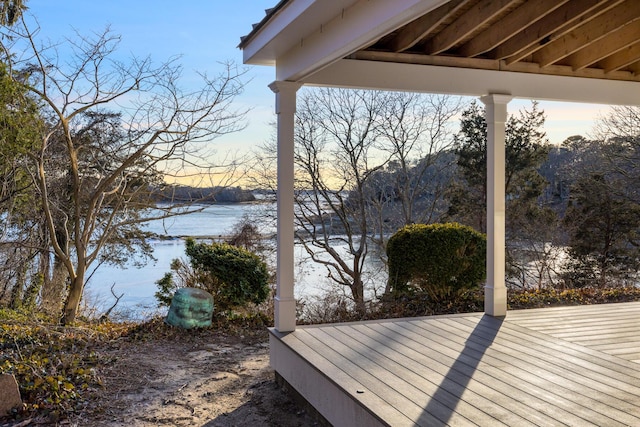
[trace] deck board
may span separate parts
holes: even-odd
[[[539,412],[535,418],[544,419],[548,422],[554,419],[556,412],[550,404],[554,403],[549,396],[544,394],[532,395],[525,384],[521,382],[513,382],[513,377],[507,373],[497,370],[488,373],[486,369],[476,370],[478,359],[471,348],[462,354],[459,348],[453,348],[449,345],[438,345],[436,341],[428,345],[450,356],[449,361],[444,361],[446,370],[441,373],[441,378],[449,379],[458,371],[463,377],[463,383],[467,382],[467,387],[480,393],[486,389],[491,390],[492,402],[500,402],[500,406],[510,408],[513,412],[518,411],[518,403],[525,402],[530,408],[535,407]],[[537,421],[531,418],[532,413],[530,409],[522,414],[533,422]],[[569,422],[573,415],[566,412],[565,417]],[[574,425],[579,425],[582,421],[576,418]],[[400,334],[407,333],[397,329],[393,332]],[[421,336],[413,339],[424,341]],[[455,363],[455,369],[450,369]],[[554,425],[545,423],[540,425]],[[410,339],[412,335],[406,334]],[[517,400],[514,405],[513,399]]]
[[[469,350],[466,354],[461,354],[459,347],[441,344],[436,340],[431,341],[420,336],[414,335],[396,324],[385,324],[389,334],[408,338],[404,344],[413,351],[404,353],[421,360],[420,354],[427,353],[421,357],[425,365],[431,363],[431,367],[438,370],[439,378],[448,379],[440,382],[444,385],[451,381],[456,381],[462,385],[466,385],[467,391],[490,398],[490,402],[496,402],[498,397],[504,400],[502,407],[509,407],[515,414],[520,414],[527,419],[531,419],[531,406],[537,407],[541,411],[532,422],[538,421],[543,423],[537,425],[553,425],[553,418],[544,415],[549,409],[548,402],[543,399],[531,399],[525,388],[510,385],[512,378],[507,375],[502,375],[498,372],[493,376],[481,371],[474,370],[478,360]],[[420,342],[424,343],[425,347],[420,346]],[[428,351],[421,351],[424,347]],[[504,393],[505,389],[509,393]],[[522,402],[527,402],[524,406]],[[455,369],[452,368],[455,363]]]
[[[399,379],[386,369],[381,369],[366,356],[366,349],[352,345],[348,346],[342,342],[334,338],[324,329],[315,329],[313,335],[305,337],[313,342],[314,347],[327,356],[339,354],[343,357],[334,362],[339,364],[340,368],[351,375],[361,385],[358,389],[375,394],[392,406],[400,411],[414,423],[423,415],[422,406],[414,401],[420,397],[416,398],[415,394],[420,394],[420,390],[414,386]],[[426,422],[438,422],[438,411],[424,417]],[[453,425],[471,425],[460,420]]]
[[[615,420],[608,416],[603,416],[602,412],[612,413],[621,419],[622,425],[628,421],[625,413],[621,413],[614,407],[606,406],[600,411],[591,407],[591,401],[583,394],[590,393],[591,389],[572,380],[572,376],[561,369],[554,369],[559,361],[547,362],[538,360],[542,352],[538,347],[523,346],[498,336],[486,352],[485,357],[493,369],[500,369],[529,385],[535,386],[537,390],[550,397],[549,403],[565,410],[569,410],[582,419],[577,421],[577,425],[583,424],[585,420],[594,420],[600,425],[614,425]],[[469,339],[482,349],[486,344],[475,336]],[[471,332],[471,328],[467,330],[458,325],[449,332],[456,333],[463,331]],[[534,353],[534,357],[524,354],[527,350]],[[459,339],[467,339],[467,335],[465,334]]]
[[[372,416],[380,425],[467,426],[581,426],[594,425],[619,426],[640,425],[640,365],[634,361],[640,360],[640,302],[592,306],[574,306],[509,312],[505,319],[492,318],[481,313],[300,327],[294,333],[282,334],[271,332],[279,347],[278,357],[286,359],[289,353],[304,360],[305,368],[289,372],[286,361],[271,362],[287,382],[304,375],[306,381],[298,381],[300,393],[315,406],[312,398],[322,399],[323,393],[312,389],[321,379],[337,389],[342,398],[350,402],[350,410]],[[337,410],[325,410],[324,416],[335,425],[352,425],[357,416],[350,413],[350,422]]]
[[[383,369],[404,380],[414,388],[418,388],[418,394],[411,389],[405,389],[404,393],[412,399],[418,399],[422,406],[430,401],[430,396],[433,396],[433,413],[441,420],[447,420],[451,418],[450,413],[455,412],[465,418],[488,425],[509,425],[504,422],[510,420],[521,425],[532,425],[524,419],[499,408],[484,412],[482,408],[490,408],[490,401],[481,395],[473,392],[464,386],[464,375],[458,375],[445,384],[439,384],[432,379],[439,377],[438,371],[431,369],[432,359],[427,359],[422,361],[409,358],[405,355],[406,349],[398,348],[388,351],[383,350],[389,348],[388,343],[381,343],[377,337],[368,331],[354,327],[352,328],[339,328],[339,332],[347,339],[352,342],[357,341],[366,348],[367,354]],[[467,393],[465,399],[461,401],[458,396]]]
[[[496,348],[500,353],[496,353],[496,359],[503,364],[508,364],[509,367],[527,371],[533,374],[537,373],[544,376],[551,374],[561,377],[567,377],[571,386],[573,381],[578,381],[584,386],[595,388],[604,393],[621,390],[629,393],[627,397],[631,401],[635,401],[637,397],[632,393],[637,389],[625,382],[613,379],[602,373],[607,371],[601,369],[599,365],[591,365],[589,369],[574,365],[575,356],[569,356],[562,361],[555,358],[556,354],[533,349],[529,346],[510,343],[506,342],[504,346]]]
[[[558,338],[615,356],[631,362],[640,359],[640,310],[637,302],[583,306],[562,307],[549,309],[524,310],[511,312],[509,317],[510,321],[527,328]],[[605,344],[609,347],[600,347]]]

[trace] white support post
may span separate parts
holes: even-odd
[[[296,93],[302,84],[282,81],[276,81],[269,85],[276,96],[277,132],[277,282],[275,301],[275,329],[281,332],[295,331],[296,323],[296,302],[294,296],[294,128],[296,105]]]
[[[485,288],[485,313],[492,316],[505,316],[507,311],[505,276],[505,155],[505,126],[507,118],[507,105],[513,97],[506,95],[491,94],[480,98],[486,107],[487,139],[487,282]]]

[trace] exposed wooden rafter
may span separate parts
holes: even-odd
[[[451,0],[399,28],[353,55],[349,58],[451,66],[464,68],[497,69],[506,71],[619,80],[638,81],[640,72],[640,0]]]
[[[483,0],[478,3],[468,10],[452,23],[429,40],[425,46],[425,53],[430,54],[438,54],[449,49],[474,32],[479,27],[489,22],[513,5],[518,0]]]
[[[372,51],[362,51],[349,56],[347,59],[353,59],[384,62],[429,65],[486,70],[520,72],[524,73],[592,78],[604,78],[612,80],[631,81],[640,81],[640,76],[628,71],[611,70],[607,76],[603,69],[586,68],[575,71],[570,66],[560,65],[553,65],[542,69],[537,64],[526,62],[519,62],[509,65],[502,60],[475,58],[461,58],[452,56],[429,55]]]
[[[430,33],[448,17],[468,1],[469,0],[453,0],[435,9],[430,13],[421,17],[402,28],[390,44],[389,49],[394,52],[400,52],[408,49],[412,47]]]
[[[621,27],[628,25],[640,17],[640,2],[637,0],[628,0],[624,2],[582,25],[571,32],[547,44],[541,49],[534,53],[534,62],[538,63],[541,67],[545,67],[554,63],[596,42]]]
[[[525,28],[533,24],[563,5],[570,0],[541,0],[539,1],[532,1],[523,3],[520,7],[486,29],[481,33],[463,45],[457,52],[462,56],[473,57],[489,51],[503,43],[519,33]]]
[[[565,61],[575,70],[582,69],[616,53],[628,47],[637,43],[640,39],[640,21],[636,21],[628,25],[622,27],[609,33],[597,41],[584,47],[568,57]]]
[[[610,73],[621,69],[628,66],[633,66],[630,68],[634,69],[634,73],[638,74],[638,68],[632,65],[638,65],[638,58],[640,58],[640,39],[635,44],[624,49],[600,61],[601,68],[607,73]]]
[[[491,56],[496,59],[503,59],[509,64],[519,61],[541,48],[547,43],[568,33],[577,28],[588,19],[613,7],[605,0],[574,0],[558,9],[533,25],[526,28],[516,36],[494,50]]]

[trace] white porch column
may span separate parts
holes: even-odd
[[[277,133],[277,254],[277,284],[275,300],[275,328],[281,332],[295,331],[296,321],[296,304],[294,296],[294,126],[296,106],[296,93],[302,84],[282,81],[277,81],[268,85],[276,95]]]
[[[505,126],[507,118],[507,104],[513,97],[506,95],[492,94],[480,98],[486,107],[487,137],[487,282],[485,288],[485,313],[492,316],[505,316],[507,309],[505,277]]]

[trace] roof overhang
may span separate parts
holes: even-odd
[[[342,59],[302,80],[305,85],[416,92],[479,96],[490,94],[503,94],[518,98],[555,101],[564,101],[618,105],[640,105],[640,83],[632,81],[598,79],[481,69],[358,60]]]
[[[282,0],[241,43],[246,64],[276,65],[276,80],[316,85],[476,95],[502,93],[524,98],[634,105],[640,104],[640,2],[635,0],[290,0]]]
[[[276,80],[297,81],[317,71],[323,67],[377,41],[381,36],[409,22],[419,16],[446,2],[446,0],[374,0],[370,1],[346,0],[290,0],[281,5],[278,11],[259,24],[257,31],[253,32],[239,45],[243,52],[243,61],[248,64],[276,66]]]

